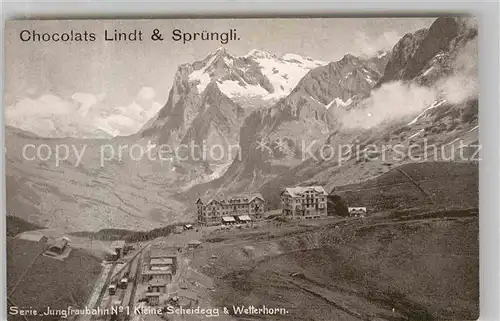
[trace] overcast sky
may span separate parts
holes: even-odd
[[[172,20],[141,20],[119,21],[107,20],[95,21],[87,20],[65,21],[23,21],[10,23],[6,26],[5,53],[7,106],[26,96],[36,96],[49,93],[68,98],[77,92],[105,96],[104,103],[111,105],[122,105],[130,103],[143,87],[151,87],[155,94],[154,100],[164,105],[176,70],[180,64],[200,60],[223,45],[231,55],[241,56],[253,49],[268,51],[278,56],[290,52],[325,61],[336,61],[347,53],[358,55],[381,49],[389,49],[406,33],[429,27],[436,18],[332,18],[328,19],[256,19]],[[21,42],[19,34],[23,29],[34,30],[40,33],[51,32],[96,32],[97,38],[96,42],[68,43],[43,43]],[[223,32],[235,28],[240,39],[224,45],[216,41],[200,41],[184,44],[172,41],[172,30],[176,28],[186,32],[216,31]],[[115,30],[129,32],[139,28],[144,34],[144,41],[140,43],[104,42],[104,30]],[[154,28],[161,29],[164,42],[153,42],[149,38]]]

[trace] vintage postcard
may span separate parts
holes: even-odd
[[[40,20],[8,21],[5,36],[5,127],[8,320],[145,321],[170,320],[315,320],[323,321],[474,320],[479,316],[479,259],[478,166],[481,149],[478,133],[478,29],[475,17],[447,17],[100,20]]]

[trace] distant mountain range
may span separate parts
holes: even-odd
[[[204,140],[210,147],[216,144],[225,146],[238,144],[241,125],[253,109],[270,107],[279,99],[288,95],[302,78],[306,74],[312,69],[327,64],[324,62],[318,61],[295,54],[289,54],[279,57],[267,52],[257,50],[253,50],[241,57],[234,57],[223,48],[219,48],[217,51],[207,56],[204,60],[180,66],[174,78],[174,82],[166,104],[157,115],[140,133],[141,137],[151,139],[157,144],[168,144],[175,145],[193,142],[200,146]]]
[[[63,97],[51,92],[45,93],[38,96],[32,95],[22,98],[15,103],[6,107],[5,112],[6,125],[15,127],[35,133],[41,137],[60,138],[66,137],[91,139],[96,138],[111,138],[119,135],[124,136],[134,134],[149,120],[154,117],[162,106],[154,100],[154,91],[148,87],[143,87],[132,102],[124,106],[110,106],[103,102],[104,95],[77,92],[69,97]]]
[[[379,52],[372,57],[358,57],[347,53],[340,61],[324,62],[294,54],[286,54],[280,57],[263,51],[254,50],[238,58],[221,48],[200,61],[179,66],[166,104],[159,108],[148,94],[138,104],[137,111],[146,109],[144,101],[155,104],[131,125],[120,130],[108,120],[121,119],[129,111],[126,107],[107,117],[109,128],[77,129],[81,132],[102,131],[107,138],[118,132],[128,135],[104,140],[84,140],[93,152],[76,168],[67,162],[55,169],[50,161],[31,162],[19,158],[19,146],[30,141],[47,142],[53,146],[59,141],[36,137],[38,129],[20,126],[20,122],[9,123],[35,134],[7,127],[7,206],[10,213],[49,227],[67,225],[72,229],[95,229],[89,220],[99,220],[99,228],[146,228],[155,224],[192,219],[191,207],[198,195],[260,191],[269,201],[269,206],[275,206],[280,189],[288,185],[311,184],[325,185],[329,189],[342,184],[355,183],[381,174],[400,164],[413,161],[407,158],[395,162],[392,151],[387,151],[388,160],[368,161],[364,158],[351,158],[339,162],[338,151],[325,160],[323,146],[337,147],[348,144],[352,146],[423,143],[424,139],[454,151],[456,141],[461,138],[470,143],[477,142],[477,28],[468,19],[443,17],[436,20],[431,27],[404,36],[390,52]],[[241,157],[199,160],[200,152],[180,161],[172,152],[172,160],[164,163],[144,159],[136,162],[129,160],[113,161],[101,168],[97,154],[101,142],[113,144],[139,144],[157,152],[163,143],[176,148],[183,144],[230,147],[239,146]],[[84,143],[77,139],[68,139],[62,141]]]

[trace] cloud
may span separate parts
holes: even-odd
[[[47,94],[36,98],[24,98],[20,100],[15,104],[11,105],[6,108],[6,116],[7,120],[12,119],[24,119],[34,117],[41,117],[48,114],[56,116],[59,115],[68,115],[77,111],[77,107],[71,103],[55,95]]]
[[[48,94],[33,98],[27,97],[19,100],[15,103],[8,106],[5,111],[6,123],[19,128],[33,132],[44,137],[103,137],[103,132],[112,136],[133,134],[138,130],[161,109],[162,105],[153,100],[156,92],[150,87],[142,87],[138,92],[135,99],[127,105],[114,107],[104,104],[105,93],[96,95],[91,93],[76,92],[68,100],[53,94]]]
[[[422,86],[415,83],[406,83],[399,81],[384,84],[379,88],[372,91],[370,97],[361,102],[357,107],[348,111],[341,109],[335,109],[335,113],[343,126],[350,128],[370,128],[378,125],[386,121],[393,121],[418,114],[430,106],[439,99],[443,99],[452,104],[458,104],[477,97],[479,92],[478,70],[477,62],[478,58],[477,37],[468,42],[458,50],[454,59],[451,63],[452,73],[440,79],[432,87]]]
[[[364,32],[359,32],[355,35],[354,40],[359,50],[362,55],[371,56],[375,55],[378,51],[382,50],[386,51],[390,51],[393,47],[402,37],[395,31],[387,31],[375,38],[370,38]]]
[[[140,89],[138,94],[137,97],[139,99],[149,100],[153,100],[155,96],[155,91],[153,88],[144,86]]]
[[[97,99],[96,95],[86,93],[82,93],[78,92],[74,94],[73,94],[71,98],[76,101],[82,104],[83,105],[90,106],[97,103]]]
[[[73,102],[65,100],[58,96],[51,94],[47,94],[36,98],[23,98],[14,104],[7,106],[5,113],[5,120],[6,124],[30,131],[40,135],[51,136],[63,126],[67,128],[74,120],[79,118],[74,116],[78,110],[78,106]]]
[[[396,119],[415,114],[423,110],[432,104],[437,98],[438,90],[427,87],[420,86],[416,84],[399,82],[383,84],[380,88],[372,92],[371,96],[365,100],[355,109],[351,109],[350,111],[338,110],[337,114],[340,119],[342,124],[346,127],[370,128],[378,125],[385,121]]]
[[[95,94],[77,92],[77,93],[73,94],[71,98],[76,102],[77,102],[79,106],[79,110],[78,111],[81,116],[84,117],[88,116],[88,112],[89,113],[91,108],[102,101],[104,99],[105,95],[106,94],[94,95]]]
[[[452,103],[457,104],[477,96],[479,92],[478,67],[477,63],[478,59],[478,48],[477,39],[475,38],[458,51],[457,57],[453,62],[452,67],[454,71],[452,75],[441,80],[438,84],[439,87],[443,93],[445,99]]]

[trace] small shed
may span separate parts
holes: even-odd
[[[155,292],[162,293],[166,293],[166,287],[167,283],[163,281],[161,281],[153,280],[149,282],[148,287],[148,292]]]
[[[174,274],[176,273],[177,265],[177,249],[171,248],[160,248],[162,249],[157,248],[155,249],[151,249],[150,256],[150,264],[153,259],[162,259],[158,261],[153,261],[155,265],[156,264],[162,265],[167,265],[171,266],[172,272]],[[171,259],[172,263],[170,265],[169,263]]]
[[[52,244],[50,245],[49,250],[49,251],[59,255],[63,253],[66,248],[67,244],[68,243],[66,239],[62,238],[57,240]]]
[[[365,207],[348,207],[348,211],[350,216],[362,216],[362,217],[366,216],[367,212],[367,208]]]
[[[201,241],[197,240],[192,240],[188,242],[188,248],[190,249],[194,249],[199,247],[202,243]]]
[[[145,295],[147,299],[148,303],[149,304],[153,306],[158,305],[159,305],[160,299],[160,297],[162,293],[158,292],[147,292]]]

